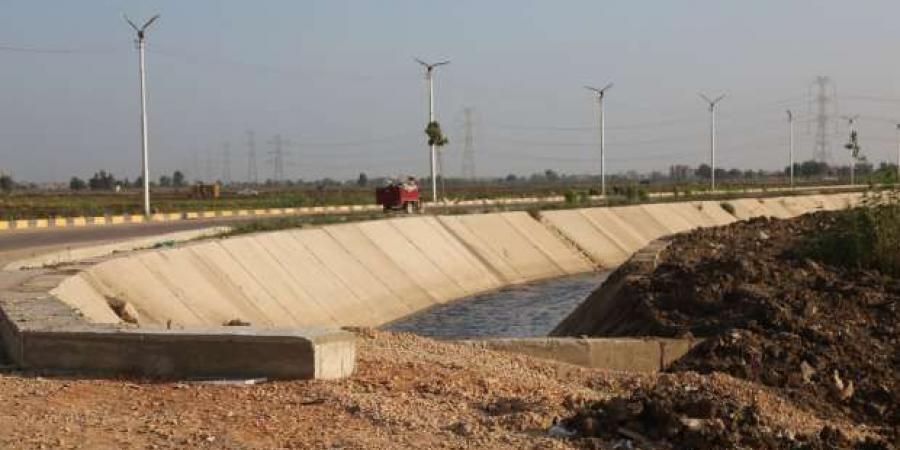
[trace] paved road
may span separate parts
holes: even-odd
[[[92,245],[96,245],[129,239],[181,231],[227,225],[248,219],[233,219],[210,219],[107,226],[92,226],[80,228],[38,229],[0,232],[0,268],[12,261],[55,251]]]

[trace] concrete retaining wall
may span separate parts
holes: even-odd
[[[29,370],[72,372],[105,376],[126,374],[170,378],[241,378],[260,377],[284,379],[334,379],[349,376],[355,369],[355,336],[348,332],[323,328],[263,329],[244,327],[218,327],[172,330],[139,328],[122,324],[99,324],[87,322],[78,310],[46,293],[64,277],[64,273],[0,273],[4,289],[0,296],[0,339],[9,358],[19,367]]]
[[[519,354],[558,361],[590,368],[625,371],[655,373],[663,370],[670,364],[683,356],[701,341],[698,340],[655,338],[511,338],[473,341],[466,341],[467,344],[498,351]]]

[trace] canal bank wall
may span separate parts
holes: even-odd
[[[255,327],[336,326],[378,326],[436,305],[516,284],[616,267],[655,238],[695,228],[721,225],[756,216],[790,217],[812,211],[844,208],[858,203],[858,193],[730,200],[725,202],[705,201],[547,211],[532,216],[524,212],[445,216],[419,216],[272,232],[199,242],[176,248],[141,251],[91,264],[63,280],[51,293],[95,323],[135,322],[143,327],[172,328],[250,324]]]

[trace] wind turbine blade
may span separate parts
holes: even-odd
[[[600,90],[605,92],[605,91],[613,87],[613,83],[609,83],[605,86]]]
[[[697,94],[704,100],[708,103],[712,104],[713,102],[711,99],[704,94],[702,93]]]
[[[429,65],[429,64],[425,62],[418,58],[415,58],[414,56],[413,60],[426,67],[430,66]]]
[[[136,31],[140,31],[140,28],[130,20],[127,16],[123,14],[123,17],[126,22]]]
[[[600,90],[596,88],[591,86],[585,85],[584,88],[591,91],[596,93],[600,93]]]
[[[713,103],[717,103],[721,100],[725,98],[727,94],[725,94],[723,93],[714,100]]]
[[[450,63],[450,60],[446,60],[439,62],[432,65],[432,66],[436,66],[445,65]]]
[[[145,23],[141,29],[143,31],[149,28],[150,25],[157,20],[160,16],[161,15],[157,14],[152,17]]]

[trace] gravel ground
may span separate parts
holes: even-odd
[[[730,397],[738,405],[755,405],[766,422],[798,434],[830,424],[850,435],[865,433],[845,422],[823,422],[810,412],[784,401],[768,389],[720,374],[705,376],[690,374],[643,375],[594,370],[402,334],[360,330],[358,371],[348,380],[273,382],[251,385],[231,385],[145,380],[80,380],[7,372],[0,375],[0,448],[524,448],[555,449],[592,447],[611,448],[624,442],[619,436],[605,441],[549,437],[548,430],[558,418],[570,416],[587,405],[655,386],[701,386]]]

